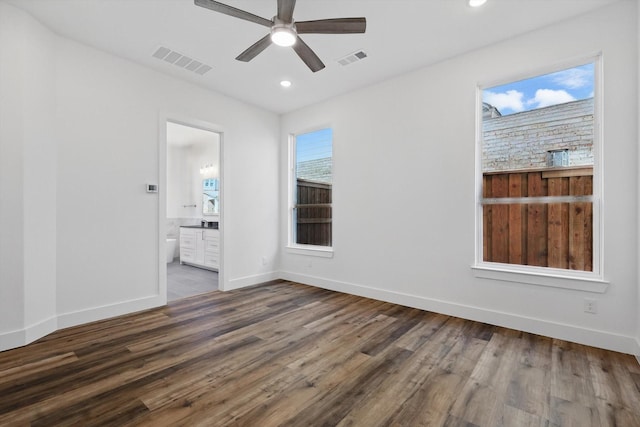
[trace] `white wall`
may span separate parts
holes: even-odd
[[[224,288],[242,287],[274,278],[276,274],[278,227],[278,116],[54,35],[19,10],[0,2],[0,192],[0,228],[2,235],[0,242],[0,350],[21,345],[46,333],[41,325],[63,327],[163,304],[167,296],[161,294],[159,236],[163,228],[158,194],[145,193],[145,183],[158,183],[161,175],[161,119],[171,115],[214,123],[224,136],[225,218],[223,256]],[[58,186],[42,199],[50,211],[46,215],[34,195],[40,194],[43,175]],[[32,65],[42,69],[25,70]],[[269,261],[262,265],[263,255]]]
[[[33,334],[26,339],[34,339],[55,329],[56,285],[57,256],[56,251],[57,235],[56,231],[57,217],[57,151],[55,111],[55,45],[50,31],[32,22],[24,33],[24,44],[34,47],[23,51],[24,65],[22,72],[23,80],[23,133],[24,163],[23,167],[24,187],[24,220],[25,262],[24,267],[25,299],[25,324]]]
[[[0,195],[0,261],[0,328],[3,333],[22,330],[24,326],[24,276],[23,272],[24,252],[24,243],[22,235],[24,227],[23,185],[22,108],[22,66],[21,53],[26,47],[11,41],[16,38],[21,39],[24,18],[19,19],[12,14],[13,9],[0,2]],[[18,337],[13,337],[12,341],[25,339]],[[11,339],[7,334],[6,341]]]
[[[639,362],[640,362],[640,237],[638,240],[638,250],[639,252],[636,259],[636,264],[638,267],[638,279],[637,302],[637,311],[636,315],[637,319],[637,325],[636,334],[637,348],[636,355]],[[638,7],[637,14],[637,47],[638,69],[638,77],[639,81],[638,88],[638,95],[637,99],[638,105],[638,112],[639,114],[637,120],[638,130],[637,132],[638,146],[640,146],[640,7]],[[640,194],[638,200],[638,205],[636,213],[639,226],[640,224]],[[640,150],[638,150],[639,154],[637,161],[640,166]],[[638,179],[640,180],[640,171],[639,169]],[[640,233],[640,225],[638,229]]]
[[[334,257],[329,259],[282,252],[283,277],[319,286],[372,297],[630,353],[637,351],[636,339],[638,300],[637,195],[637,100],[637,73],[636,2],[621,2],[609,7],[367,88],[283,116],[281,123],[281,165],[287,165],[286,135],[328,124],[334,129]],[[476,278],[469,267],[474,263],[475,111],[477,85],[507,78],[603,51],[605,96],[604,100],[605,274],[611,285],[604,294]],[[287,210],[287,167],[281,167],[281,212]],[[583,313],[583,297],[597,298],[599,313],[594,315]],[[281,241],[283,248],[287,240],[286,215],[281,215]]]
[[[144,192],[144,183],[159,181],[159,117],[161,113],[192,118],[216,124],[225,135],[224,180],[228,183],[225,201],[226,211],[223,249],[225,286],[232,286],[233,281],[254,284],[273,269],[273,265],[262,266],[258,262],[262,254],[271,250],[277,237],[277,153],[278,119],[275,115],[174,79],[68,40],[58,39],[58,83],[57,116],[60,123],[58,242],[58,313],[65,313],[65,325],[84,321],[83,310],[98,312],[111,304],[126,308],[139,307],[138,301],[150,301],[158,292],[158,196]],[[273,184],[264,188],[264,209],[259,215],[243,206],[253,204],[252,189],[265,181]],[[267,160],[251,164],[252,154]],[[118,310],[104,309],[111,314]]]
[[[185,208],[184,205],[193,204],[191,199],[192,195],[190,183],[191,179],[187,172],[189,165],[187,148],[180,146],[168,146],[167,151],[167,218],[191,218],[195,216],[196,208]]]
[[[57,189],[56,182],[56,151],[54,111],[55,81],[55,59],[52,34],[30,17],[10,6],[0,3],[0,195],[0,230],[2,234],[0,241],[0,349],[34,339],[54,330],[56,326],[55,306]]]
[[[161,304],[164,298],[158,294],[160,208],[157,195],[144,193],[144,183],[160,181],[160,117],[188,117],[214,124],[223,134],[224,229],[223,266],[226,290],[282,276],[300,281],[627,352],[636,351],[640,333],[638,282],[638,100],[628,93],[638,93],[638,44],[636,2],[627,2],[481,50],[281,117],[281,134],[277,116],[54,35],[17,9],[0,2],[0,331],[0,350],[26,343],[55,326],[62,327]],[[474,179],[475,85],[480,82],[502,78],[598,51],[604,52],[605,104],[605,274],[611,284],[604,295],[474,278],[470,268],[474,255]],[[286,166],[287,134],[330,123],[335,138],[334,259],[304,257],[280,251],[286,241]],[[35,207],[41,175],[50,176],[58,189],[47,194],[45,203],[56,207],[45,219]],[[597,297],[600,313],[594,316],[581,312],[584,296]],[[42,271],[33,256],[44,256]]]

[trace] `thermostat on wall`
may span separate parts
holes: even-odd
[[[158,191],[158,186],[155,184],[146,184],[146,191],[149,193],[157,193]]]

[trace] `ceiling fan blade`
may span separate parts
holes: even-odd
[[[320,59],[306,43],[305,44],[299,36],[296,42],[293,46],[293,48],[298,55],[305,63],[314,73],[326,67]]]
[[[313,33],[322,34],[339,34],[360,33],[364,33],[366,29],[366,18],[362,17],[363,18],[341,18],[306,21],[296,22],[295,24],[298,33],[303,34]]]
[[[273,24],[272,21],[228,5],[212,0],[195,0],[195,5],[209,9],[213,11],[245,20],[259,24],[270,28]]]
[[[278,0],[277,4],[278,6],[277,15],[278,19],[279,19],[286,23],[291,23],[293,20],[293,13],[295,6],[296,0]]]
[[[245,62],[249,62],[268,47],[271,43],[271,37],[269,33],[266,36],[259,40],[239,55],[236,59],[237,60]]]

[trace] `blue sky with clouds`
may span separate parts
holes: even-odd
[[[492,105],[498,109],[502,115],[506,115],[593,97],[594,75],[594,63],[584,65],[507,84],[483,89],[483,101]]]
[[[296,135],[296,161],[299,162],[323,158],[330,157],[332,156],[332,129],[328,128],[312,132]]]

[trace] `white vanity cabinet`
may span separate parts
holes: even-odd
[[[180,227],[180,262],[214,270],[219,270],[219,229],[214,229],[200,228]]]

